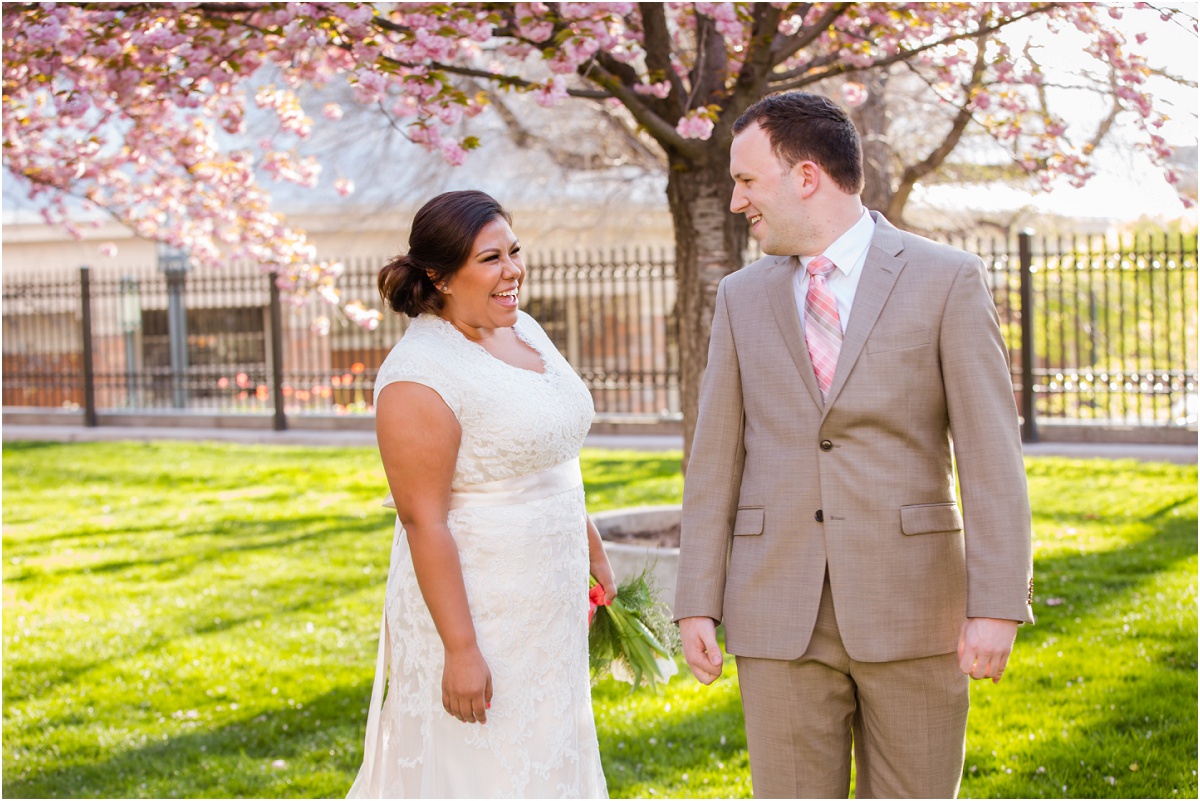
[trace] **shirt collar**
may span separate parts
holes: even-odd
[[[839,272],[845,275],[851,274],[863,260],[863,256],[869,247],[874,234],[875,222],[864,206],[859,219],[824,251],[823,255],[834,263]],[[814,257],[803,257],[798,260],[805,270]]]

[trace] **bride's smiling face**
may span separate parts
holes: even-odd
[[[462,267],[444,282],[444,302],[441,315],[472,339],[485,338],[496,328],[511,327],[516,323],[519,291],[526,272],[520,253],[520,244],[507,221],[498,216],[482,228],[476,237],[469,257]]]

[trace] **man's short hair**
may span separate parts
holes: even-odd
[[[861,142],[855,126],[845,111],[827,97],[798,91],[768,95],[751,106],[735,121],[732,129],[735,136],[757,122],[768,136],[774,153],[789,170],[801,161],[812,161],[822,168],[844,192],[859,194],[863,191],[864,175]]]

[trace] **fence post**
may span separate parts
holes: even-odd
[[[1018,236],[1020,271],[1021,323],[1022,425],[1022,442],[1033,443],[1038,441],[1034,387],[1035,346],[1034,333],[1034,297],[1032,273],[1032,231],[1024,230]]]
[[[274,400],[274,431],[284,431],[288,427],[284,404],[283,387],[283,365],[282,316],[280,290],[277,284],[277,275],[272,272],[268,274],[270,295],[269,313],[270,319],[272,370],[272,396]]]
[[[168,334],[173,408],[186,409],[189,403],[189,376],[187,319],[185,293],[186,289],[186,257],[181,256],[169,261],[162,262],[166,280],[168,307]]]
[[[90,285],[90,267],[81,265],[80,272],[81,302],[82,351],[84,392],[84,421],[86,427],[98,427],[98,421],[95,396],[95,384]]]

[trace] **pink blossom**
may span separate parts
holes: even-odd
[[[453,166],[461,166],[465,161],[468,152],[458,143],[453,141],[446,141],[441,146],[441,152],[445,161]]]
[[[368,22],[373,18],[375,13],[373,8],[368,4],[362,4],[355,7],[344,14],[344,19],[352,25],[362,25]]]
[[[199,266],[212,267],[233,259],[254,260],[276,276],[289,304],[340,303],[335,265],[318,261],[314,244],[275,211],[264,180],[319,186],[320,164],[303,140],[313,124],[299,101],[301,86],[352,92],[356,102],[377,106],[416,143],[455,165],[464,162],[468,140],[452,141],[448,130],[486,109],[433,62],[495,73],[475,79],[490,88],[507,79],[549,107],[569,98],[568,86],[604,92],[588,62],[602,52],[631,70],[619,80],[639,96],[667,99],[677,77],[687,98],[697,60],[697,14],[724,39],[725,52],[700,65],[702,85],[716,90],[695,102],[714,102],[731,88],[747,54],[750,4],[669,2],[664,5],[670,46],[656,55],[676,74],[649,73],[639,6],[629,3],[564,3],[552,8],[544,3],[426,5],[334,3],[250,4],[225,14],[218,3],[126,4],[117,9],[99,4],[9,4],[0,18],[5,85],[3,100],[4,156],[11,175],[37,200],[44,219],[55,224],[70,222],[68,194],[98,205],[138,235],[187,246]],[[982,89],[969,81],[976,45],[967,38],[924,50],[910,62],[933,82],[938,103],[971,103],[985,132],[1023,159],[1041,182],[1059,174],[1080,182],[1091,173],[1087,161],[1062,120],[1040,118],[1034,87],[1048,80],[1003,37],[992,37]],[[869,68],[882,58],[1026,13],[1028,4],[875,4],[853,4],[805,48],[773,68],[784,71],[825,60],[840,67]],[[1171,151],[1157,130],[1164,124],[1159,101],[1147,92],[1149,38],[1114,21],[1106,4],[1047,4],[1032,21],[1052,31],[1073,26],[1089,38],[1082,55],[1114,73],[1118,97],[1148,156],[1165,170]],[[245,131],[247,102],[253,102],[277,117],[279,135],[256,142],[227,136]],[[720,106],[694,110],[675,125],[679,137],[710,139]],[[794,5],[779,3],[781,34],[794,35],[823,16],[828,4],[811,4],[801,21]],[[321,110],[329,125],[346,122],[334,102]],[[621,113],[621,101],[612,96],[595,105],[604,112]],[[838,98],[851,108],[860,94],[848,83]],[[1193,29],[1195,22],[1163,8],[1164,17]]]
[[[376,102],[381,98],[386,88],[386,77],[371,69],[363,69],[356,72],[355,98],[359,103],[368,104]]]
[[[853,82],[847,82],[841,86],[839,93],[843,104],[849,108],[856,108],[864,104],[868,98],[868,93],[865,87],[861,83]]]
[[[414,123],[409,129],[408,138],[413,142],[424,146],[428,149],[433,149],[441,146],[442,140],[442,135],[439,129],[428,125]]]
[[[109,241],[101,244],[98,247],[99,252],[105,257],[112,258],[118,254],[118,246],[113,242]]]
[[[714,122],[701,110],[694,110],[678,122],[675,129],[680,136],[686,139],[695,139],[704,140],[710,137],[714,128]]]
[[[462,105],[451,102],[441,107],[437,112],[437,116],[443,125],[452,126],[462,119],[464,110]]]
[[[360,301],[353,301],[346,304],[342,309],[348,319],[358,325],[369,330],[375,330],[378,326],[381,319],[382,315],[378,310],[366,308]]]
[[[30,26],[24,30],[25,35],[31,44],[41,48],[53,48],[57,43],[62,31],[61,26],[56,18],[50,17],[44,21]]]
[[[539,105],[547,108],[552,107],[568,96],[568,91],[564,80],[557,76],[553,76],[534,92],[535,100]]]
[[[532,23],[522,24],[520,29],[523,36],[533,42],[539,43],[549,39],[553,32],[553,24],[547,21],[537,21]]]
[[[402,118],[410,117],[419,115],[421,111],[419,101],[414,97],[410,95],[401,98],[397,103],[393,104],[391,111],[393,115]]]
[[[351,195],[355,190],[355,185],[353,180],[346,178],[339,178],[335,180],[333,185],[335,190],[340,196],[345,197]]]
[[[636,84],[633,88],[636,93],[655,97],[660,99],[664,99],[670,94],[670,83],[666,81],[649,84]]]

